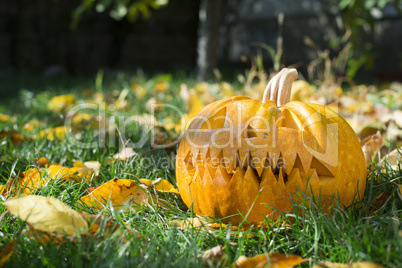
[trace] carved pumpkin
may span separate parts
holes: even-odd
[[[245,97],[232,97],[211,103],[205,107],[191,123],[184,135],[180,144],[176,161],[176,174],[178,187],[182,198],[187,206],[192,208],[196,214],[222,219],[237,225],[248,214],[247,221],[252,222],[262,221],[267,216],[274,219],[279,211],[292,212],[292,202],[301,202],[300,191],[319,199],[324,211],[328,210],[335,197],[345,206],[349,206],[355,198],[360,199],[364,193],[366,181],[366,163],[357,136],[347,122],[335,112],[326,107],[320,105],[295,101],[289,102],[292,82],[297,78],[297,70],[284,69],[269,82],[262,102]]]

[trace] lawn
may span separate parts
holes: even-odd
[[[307,260],[301,267],[311,267],[322,261],[347,264],[362,261],[376,263],[386,267],[402,267],[402,198],[398,185],[402,184],[402,167],[400,163],[390,165],[385,159],[380,166],[373,162],[369,166],[365,193],[363,199],[344,209],[338,205],[332,214],[325,214],[319,210],[320,200],[313,200],[306,196],[304,205],[294,205],[294,213],[282,215],[276,223],[267,219],[263,226],[235,226],[214,224],[214,228],[203,226],[192,226],[191,222],[180,227],[176,222],[196,217],[176,193],[157,191],[156,187],[146,187],[147,201],[141,206],[127,202],[121,209],[110,204],[95,208],[79,201],[96,187],[116,178],[130,180],[137,185],[140,179],[166,180],[176,187],[175,172],[175,160],[177,148],[174,144],[183,128],[180,119],[198,112],[204,105],[223,97],[246,94],[258,99],[266,83],[248,83],[244,77],[233,81],[204,83],[182,73],[147,76],[141,73],[118,72],[105,75],[101,72],[93,79],[71,79],[59,78],[48,80],[34,76],[2,75],[0,110],[0,132],[0,184],[6,187],[11,178],[24,177],[22,173],[32,169],[46,171],[52,163],[68,168],[86,168],[87,173],[78,175],[78,179],[64,178],[54,179],[52,172],[40,174],[41,186],[28,189],[30,194],[57,198],[76,211],[98,216],[98,229],[89,235],[66,236],[61,240],[45,233],[38,234],[22,220],[8,212],[2,217],[0,228],[0,249],[15,240],[15,246],[4,265],[8,267],[84,267],[202,267],[229,266],[243,255],[249,257],[272,252],[298,255]],[[362,99],[352,88],[349,92],[335,91],[338,97],[347,96],[355,101],[340,111],[354,115],[354,105],[366,110],[369,102],[376,115],[384,107],[392,112],[401,109],[399,95],[388,100],[382,88],[368,89],[367,98]],[[204,251],[222,244],[226,257],[215,262],[202,258]],[[385,148],[401,147],[398,136],[386,136]],[[350,116],[350,124],[361,133],[377,126],[371,121],[369,127],[360,125]],[[26,187],[15,182],[9,189],[26,193]],[[135,153],[122,156],[119,152],[132,146]],[[3,202],[13,198],[13,194],[7,194],[3,191],[1,197]],[[89,162],[99,162],[100,168],[87,167]],[[6,212],[6,206],[0,205],[0,213]],[[0,264],[6,254],[3,250],[0,254]],[[370,112],[363,112],[368,117],[374,117]],[[71,109],[76,109],[76,114],[72,117]],[[72,122],[65,127],[66,120]],[[312,88],[315,95],[318,89]]]

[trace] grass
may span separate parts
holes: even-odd
[[[402,173],[400,164],[397,172],[388,166],[383,169],[373,166],[368,178],[365,194],[361,201],[344,210],[338,209],[331,215],[324,215],[312,199],[309,205],[295,205],[295,213],[283,215],[283,222],[292,224],[292,228],[277,228],[279,224],[273,224],[267,229],[256,227],[248,230],[232,231],[228,228],[219,230],[191,228],[184,230],[173,227],[168,223],[173,220],[193,217],[192,212],[184,205],[178,195],[154,193],[159,197],[169,201],[170,206],[159,208],[151,204],[138,210],[131,209],[125,213],[115,211],[109,207],[101,212],[107,219],[113,215],[118,231],[107,236],[102,229],[93,237],[83,237],[78,241],[59,244],[51,243],[43,244],[26,234],[26,223],[9,214],[5,215],[0,224],[0,248],[14,239],[18,240],[16,250],[6,264],[10,267],[35,267],[39,266],[58,267],[126,267],[130,266],[145,267],[206,267],[200,256],[203,251],[222,244],[231,264],[241,255],[252,256],[263,253],[276,252],[299,255],[305,258],[343,263],[362,260],[381,264],[385,267],[402,267],[402,230],[400,225],[402,218],[402,205],[397,186],[389,181],[402,184]],[[84,183],[68,183],[52,182],[38,190],[36,194],[58,198],[76,210],[94,212],[79,205],[77,201],[86,194],[85,190],[117,177],[128,179],[141,178],[152,179],[163,178],[175,184],[174,165],[165,166],[160,163],[174,162],[175,151],[166,150],[152,150],[149,138],[143,147],[136,150],[138,155],[126,161],[107,162],[121,147],[119,136],[112,139],[88,149],[75,146],[67,140],[32,139],[23,141],[21,145],[14,145],[7,138],[0,141],[0,184],[5,184],[8,179],[33,166],[36,158],[44,156],[52,162],[71,167],[74,160],[99,161],[102,165],[100,175]],[[132,83],[140,83],[146,90],[145,98],[139,102],[131,92],[127,97],[129,107],[123,110],[107,111],[106,116],[115,116],[117,126],[122,121],[117,117],[146,113],[146,100],[157,94],[152,89],[157,81],[165,79],[171,84],[164,95],[167,101],[185,110],[185,103],[177,96],[182,82],[194,86],[197,82],[182,75],[172,78],[164,76],[148,77],[121,73],[105,78],[101,84],[88,80],[80,80],[56,83],[51,87],[44,87],[42,82],[34,83],[31,89],[28,84],[15,95],[10,94],[8,99],[0,104],[2,111],[14,116],[14,121],[1,123],[1,130],[14,130],[28,136],[33,136],[21,127],[27,122],[34,119],[47,123],[39,128],[60,126],[64,122],[65,114],[52,112],[47,109],[47,103],[52,96],[69,93],[82,97],[82,89],[89,88],[104,93],[106,101],[117,98],[123,88],[129,88]],[[137,124],[131,124],[126,131],[126,139],[137,140],[142,129]],[[93,128],[80,130],[84,140],[90,141],[94,139]],[[170,114],[165,110],[156,115],[161,120]],[[13,88],[12,83],[4,83],[3,88]],[[146,158],[154,161],[152,165],[144,164]],[[5,212],[5,207],[0,204],[0,213]],[[136,230],[140,237],[127,231]],[[314,264],[307,262],[302,267],[309,267]],[[382,192],[385,198],[376,200]]]

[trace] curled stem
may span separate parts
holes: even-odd
[[[284,68],[270,80],[264,92],[262,103],[263,103],[269,100],[275,102],[277,106],[281,106],[285,104],[290,101],[291,90],[293,81],[295,81],[298,77],[298,73],[296,69],[290,69]]]

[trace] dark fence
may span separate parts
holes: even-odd
[[[178,66],[195,66],[199,1],[171,0],[168,6],[154,11],[149,20],[139,20],[132,24],[126,20],[116,21],[110,18],[107,13],[99,14],[93,11],[83,15],[81,20],[75,31],[70,29],[72,11],[81,1],[71,0],[0,0],[0,69],[11,67],[16,70],[27,70],[39,72],[63,69],[71,73],[86,74],[94,72],[99,68],[155,67],[162,69]]]

